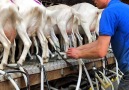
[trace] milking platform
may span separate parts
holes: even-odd
[[[47,73],[47,79],[50,80],[48,81],[53,80],[64,77],[69,74],[76,73],[79,71],[77,70],[71,70],[67,65],[65,61],[61,60],[57,60],[52,62],[46,63],[44,63],[45,69]],[[39,62],[30,61],[28,62],[29,61],[25,62],[23,66],[28,72],[29,73],[30,85],[35,85],[40,83],[40,73]],[[6,79],[3,75],[0,75],[0,90],[14,90],[14,88],[10,81]],[[102,59],[85,60],[83,60],[88,70],[92,69],[93,65],[93,61],[96,66],[97,67],[101,67],[102,65],[102,60],[105,60],[105,58],[100,58]],[[10,74],[11,76],[17,83],[20,88],[24,88],[25,86],[25,82],[23,77],[22,74],[18,73],[12,74],[14,73]],[[114,59],[114,55],[111,53],[110,53],[106,55],[109,66],[110,64],[114,64],[115,63]],[[70,60],[66,60],[76,67],[78,66],[78,61],[73,59],[68,59]],[[6,71],[13,70],[8,68],[6,69],[4,70]]]

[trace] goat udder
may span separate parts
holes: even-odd
[[[16,35],[16,30],[12,29],[4,29],[4,32],[6,36],[10,41],[12,44],[14,40],[15,39],[17,34]]]
[[[66,30],[67,34],[71,34],[72,32],[72,30],[67,30],[69,29]]]

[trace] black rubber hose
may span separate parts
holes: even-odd
[[[17,67],[6,66],[13,69],[15,69],[15,71],[7,71],[7,73],[15,73],[19,72],[24,74],[25,76],[26,74],[27,80],[27,87],[25,87],[29,90],[30,90],[30,84],[29,75],[26,69],[24,68],[23,68],[25,72],[19,70],[19,67],[22,65],[17,65]]]
[[[24,68],[23,68],[26,74],[27,78],[27,86],[28,90],[30,90],[30,79],[28,71]]]
[[[70,63],[66,60],[68,59],[66,59],[56,50],[54,51],[58,53],[58,54],[62,59],[63,60],[65,61],[68,66],[70,66],[70,69],[73,70],[74,70],[74,66]]]
[[[41,70],[43,68],[44,73],[44,77],[46,81],[48,90],[50,90],[50,86],[47,79],[46,71],[44,65],[40,65]],[[40,61],[37,55],[36,54],[36,58]]]
[[[44,66],[42,66],[43,70],[44,70],[44,74],[47,86],[48,90],[50,90],[50,86],[48,82],[46,71]]]

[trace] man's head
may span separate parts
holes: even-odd
[[[96,6],[100,9],[106,8],[108,4],[110,1],[111,0],[93,0]]]

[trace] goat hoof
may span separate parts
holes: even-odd
[[[0,64],[0,70],[3,70],[7,64]]]
[[[17,64],[23,65],[23,62],[21,61],[17,61]]]
[[[10,60],[11,65],[12,64],[15,64],[15,60]]]
[[[48,62],[48,58],[47,57],[43,59],[43,62],[46,63]]]

